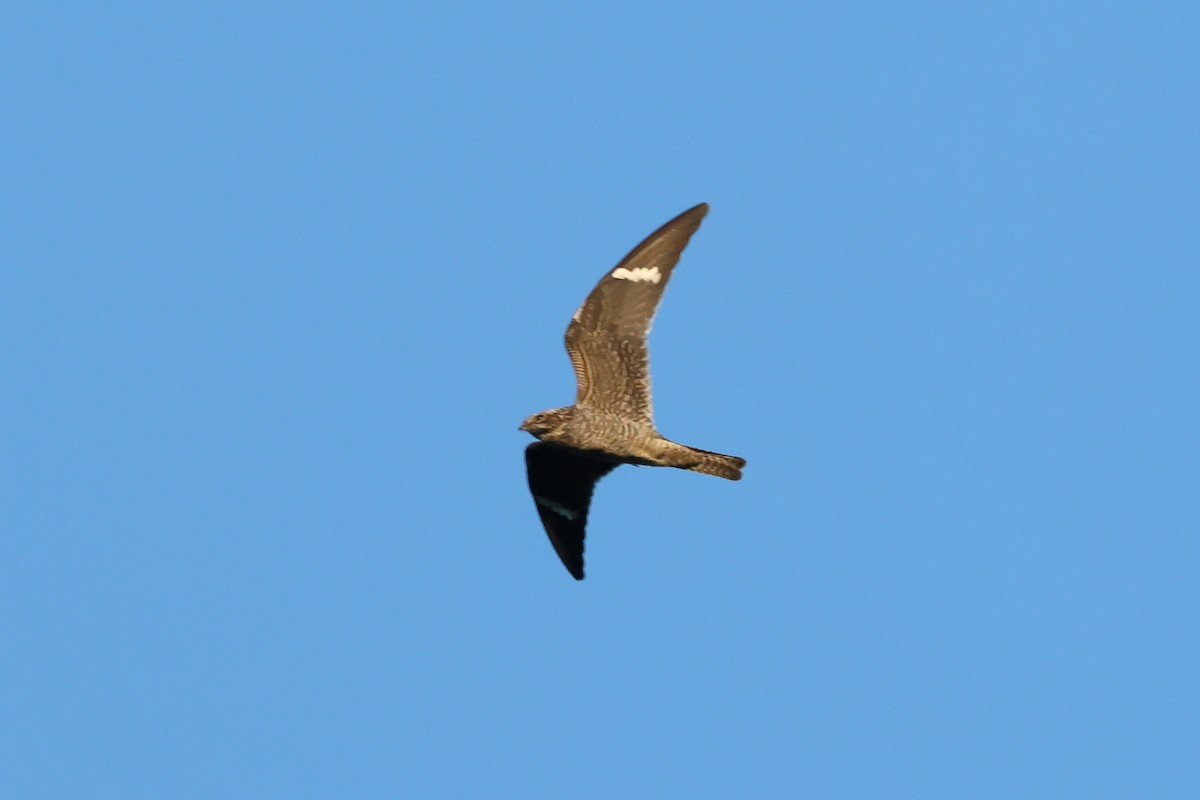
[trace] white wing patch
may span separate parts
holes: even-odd
[[[569,520],[574,520],[580,517],[578,513],[554,501],[544,497],[535,495],[534,498],[539,505],[542,505]]]
[[[618,268],[611,273],[612,277],[616,279],[629,280],[635,282],[648,282],[658,284],[661,280],[662,276],[657,266],[649,267],[637,267],[631,270],[623,267]]]

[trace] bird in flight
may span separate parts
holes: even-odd
[[[660,435],[653,422],[647,336],[667,282],[686,245],[709,209],[703,202],[670,220],[639,244],[599,281],[568,324],[564,342],[575,372],[577,391],[574,405],[542,411],[527,418],[520,427],[540,440],[528,446],[525,453],[529,486],[542,523],[559,558],[575,580],[583,580],[585,526],[595,483],[620,464],[672,467],[740,481],[745,459],[678,444]]]

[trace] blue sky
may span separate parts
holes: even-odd
[[[1200,796],[1200,544],[1200,322],[1200,12],[1187,3],[614,4],[15,4],[0,29],[0,370],[0,547],[0,794],[6,797],[454,797],[1189,798]],[[673,470],[622,468],[600,483],[590,525],[587,581],[573,582],[553,556],[524,483],[522,418],[574,396],[561,336],[572,311],[608,267],[661,222],[702,200],[713,208],[676,270],[651,340],[658,426],[671,438],[749,459],[741,484]]]

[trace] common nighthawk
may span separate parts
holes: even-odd
[[[568,571],[579,581],[584,578],[583,557],[586,520],[595,483],[620,464],[674,467],[739,481],[746,460],[675,443],[660,435],[653,424],[646,338],[666,284],[682,252],[709,209],[704,202],[672,219],[645,239],[601,279],[572,318],[565,333],[565,345],[575,371],[578,389],[574,405],[533,414],[520,427],[540,440],[525,449],[528,480],[536,507],[554,548]]]

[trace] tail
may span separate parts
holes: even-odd
[[[705,474],[712,475],[735,481],[742,479],[742,469],[746,464],[746,460],[742,458],[704,450],[698,448],[688,447],[689,452],[700,457],[699,463],[685,468],[690,470]]]

